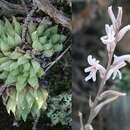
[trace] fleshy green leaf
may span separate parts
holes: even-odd
[[[0,21],[0,36],[3,35],[4,31],[4,23],[1,19]]]
[[[3,53],[4,52],[11,50],[10,49],[9,45],[5,42],[5,44],[2,40],[0,43],[0,47]]]
[[[37,29],[38,36],[41,36],[45,30],[48,26],[48,24],[44,23],[40,23]]]
[[[10,64],[13,62],[9,60],[9,61],[6,62],[1,64],[0,67],[0,72],[1,70],[5,70],[9,71],[10,69]]]
[[[4,72],[0,73],[0,79],[6,79],[8,75],[8,72],[6,71],[2,71]]]
[[[11,91],[11,95],[7,103],[6,107],[9,114],[10,114],[11,110],[15,116],[16,106],[16,94],[14,90],[12,93]]]
[[[30,79],[29,77],[28,82],[30,85],[31,86],[34,88],[38,88],[39,86],[38,78],[35,74],[35,76],[30,76]]]
[[[56,44],[54,47],[55,52],[59,52],[63,50],[63,44]]]
[[[10,73],[9,74],[5,82],[5,85],[13,85],[16,81],[17,78]]]
[[[23,57],[26,59],[32,59],[32,58],[29,53],[26,53]]]
[[[0,59],[0,64],[1,64],[8,61],[10,59],[7,57],[3,57],[1,58]]]
[[[41,36],[42,35],[44,30],[45,30],[44,26],[46,25],[42,24],[39,24],[38,29],[37,27],[37,32],[38,36]]]
[[[41,108],[44,104],[45,103],[48,96],[48,92],[44,89],[37,89],[39,90],[35,91],[35,98],[37,102],[38,105],[38,109],[42,109]]]
[[[19,68],[17,68],[10,72],[11,73],[11,75],[16,76],[20,73]]]
[[[31,35],[32,41],[38,41],[38,36],[37,31],[33,32]]]
[[[25,122],[26,120],[28,115],[30,111],[31,110],[29,105],[31,105],[27,103],[26,98],[23,100],[22,108],[23,106],[22,113],[22,118]]]
[[[23,120],[26,121],[28,115],[31,109],[30,110],[30,106],[27,102],[26,98],[26,94],[28,93],[26,89],[24,89],[24,90],[18,93],[17,94],[17,106],[16,117],[18,118],[22,117]]]
[[[44,56],[49,57],[50,57],[54,54],[54,50],[50,49],[52,50],[47,50],[43,52]]]
[[[0,52],[0,58],[3,58],[4,56],[2,52]]]
[[[15,69],[19,66],[17,62],[14,62],[10,64],[10,71],[14,70]]]
[[[24,64],[24,72],[29,71],[30,70],[30,66],[31,66],[29,62],[28,62]]]
[[[46,44],[47,42],[47,36],[43,36],[39,38],[40,43],[42,44]]]
[[[45,34],[43,35],[50,36],[57,33],[58,31],[58,25],[54,26],[53,26],[47,29],[44,33]]]
[[[16,98],[17,108],[16,113],[17,115],[16,116],[20,118],[22,115],[22,111],[24,108],[23,107],[23,103],[25,99],[26,90],[24,89],[25,90],[20,91],[22,92],[16,93]]]
[[[21,30],[22,30],[20,23],[17,21],[15,17],[13,17],[13,22],[12,22],[16,33],[19,34],[21,34]]]
[[[12,36],[8,35],[7,37],[7,41],[6,45],[8,43],[9,48],[10,47],[14,46],[14,41],[15,43],[14,38],[14,36]]]
[[[32,20],[29,24],[28,29],[29,29],[29,33],[32,34],[36,29],[36,25]]]
[[[20,44],[22,41],[21,37],[16,33],[15,32],[14,40],[14,44],[15,46]]]
[[[44,44],[42,48],[45,50],[48,50],[52,48],[53,46],[51,42],[50,42],[46,44]]]
[[[28,105],[30,108],[31,109],[33,105],[35,98],[34,100],[33,92],[30,92],[33,90],[30,89],[27,93],[26,98],[26,102],[27,100]]]
[[[40,68],[37,73],[37,76],[40,77],[44,75],[45,73],[43,69],[41,68]]]
[[[26,60],[23,56],[19,58],[17,63],[19,64],[17,65],[21,65],[24,64],[28,62],[27,58]]]
[[[17,92],[18,92],[22,91],[27,84],[28,73],[27,75],[27,73],[22,75],[17,76],[16,88]]]
[[[51,39],[51,40],[54,44],[57,43],[61,43],[65,41],[66,37],[66,36],[58,34],[54,34]]]
[[[12,59],[16,59],[20,58],[23,54],[19,52],[15,51],[11,53],[10,58]]]
[[[40,65],[37,61],[33,60],[31,61],[34,71],[34,73],[37,74],[37,73],[41,67],[40,66]]]
[[[31,113],[34,119],[35,117],[36,119],[36,116],[40,114],[40,111],[39,111],[37,102],[35,101],[33,104],[31,111]]]
[[[21,65],[27,63],[30,58],[31,60],[31,58],[30,54],[26,53],[25,55],[21,56],[18,60],[18,65]]]
[[[10,115],[11,110],[15,116],[16,104],[16,103],[15,99],[11,99],[11,97],[8,101],[7,105],[6,106],[8,112]]]
[[[42,51],[43,49],[42,44],[40,42],[36,41],[34,41],[32,45],[33,49],[37,51]]]
[[[14,32],[13,27],[7,18],[5,18],[5,26],[6,34],[8,34],[12,36],[14,35]]]

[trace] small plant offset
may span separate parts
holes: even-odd
[[[112,76],[112,79],[115,79],[117,75],[118,76],[120,80],[122,77],[122,73],[121,75],[120,69],[124,67],[128,63],[130,63],[130,54],[126,55],[118,56],[117,57],[114,53],[115,48],[117,44],[124,36],[129,29],[130,31],[130,25],[128,25],[124,27],[121,29],[122,17],[122,7],[118,7],[118,13],[116,18],[112,10],[112,6],[111,5],[108,9],[108,13],[112,22],[112,25],[108,25],[108,24],[105,25],[106,35],[102,37],[101,36],[101,40],[106,46],[108,54],[108,63],[106,68],[99,64],[99,61],[94,58],[90,55],[88,57],[88,62],[91,66],[87,68],[85,68],[85,72],[90,74],[85,78],[85,80],[86,82],[91,79],[95,82],[96,80],[96,75],[97,71],[99,71],[101,82],[99,88],[99,89],[95,98],[93,102],[90,95],[89,101],[90,113],[90,114],[88,118],[88,122],[85,125],[83,124],[82,113],[79,113],[81,125],[81,129],[79,130],[93,130],[92,123],[94,119],[98,114],[103,107],[116,99],[121,96],[125,96],[126,94],[114,90],[110,90],[104,91],[105,85],[107,80]]]
[[[31,40],[33,50],[37,52],[41,52],[44,56],[49,57],[50,57],[56,52],[60,52],[63,48],[63,41],[65,41],[66,37],[64,35],[58,34],[58,26],[56,25],[51,27],[47,27],[49,26],[48,21],[42,21],[38,26],[38,27],[33,23],[30,24],[29,35],[31,36],[32,42]]]
[[[44,57],[50,57],[56,52],[60,52],[63,48],[63,44],[62,44],[65,39],[65,36],[63,35],[58,34],[58,26],[51,26],[45,22],[42,21],[40,24],[32,23],[29,28],[27,34],[26,40],[29,45],[31,49],[22,49],[21,44],[22,46],[22,25],[17,21],[15,17],[14,16],[11,24],[8,19],[4,18],[6,19],[4,21],[0,21],[0,79],[3,89],[6,88],[5,89],[2,95],[3,101],[7,109],[8,113],[12,112],[16,118],[16,119],[20,120],[21,118],[25,121],[26,121],[28,114],[31,113],[34,118],[40,113],[41,109],[45,110],[47,106],[46,100],[47,102],[48,93],[44,86],[43,86],[39,83],[39,79],[45,74],[44,70],[34,57],[35,57],[36,52]]]

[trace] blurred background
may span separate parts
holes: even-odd
[[[73,52],[72,56],[73,60],[72,66],[72,75],[73,107],[73,121],[72,130],[79,130],[80,126],[78,114],[80,110],[83,114],[85,124],[89,115],[88,98],[91,94],[93,100],[95,96],[100,82],[100,78],[94,83],[90,80],[89,82],[85,82],[84,79],[86,75],[84,72],[84,68],[88,66],[87,57],[90,53],[96,58],[105,66],[107,62],[107,55],[105,47],[100,41],[100,37],[105,34],[105,28],[104,28],[106,23],[111,24],[108,16],[107,9],[111,4],[116,15],[118,6],[123,6],[123,17],[122,26],[130,24],[130,1],[128,0],[73,0],[73,37]],[[93,123],[95,130],[129,130],[130,128],[130,71],[130,65],[129,65],[120,71],[122,71],[123,77],[120,81],[117,79],[113,81],[109,80],[106,85],[106,89],[109,88],[116,89],[123,92],[127,92],[127,96],[122,98],[122,97],[110,104],[103,108],[99,115],[96,118]],[[115,51],[116,55],[126,54],[130,53],[130,30],[125,36],[118,44]]]

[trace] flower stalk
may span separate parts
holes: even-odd
[[[91,55],[88,56],[88,62],[90,65],[90,67],[86,68],[85,67],[85,72],[90,74],[85,78],[85,81],[87,81],[91,79],[95,82],[96,80],[96,73],[99,71],[101,82],[96,96],[93,102],[91,99],[91,96],[89,100],[90,111],[90,115],[89,115],[87,123],[85,125],[81,124],[81,130],[93,130],[92,123],[94,119],[99,113],[102,108],[106,105],[112,102],[121,96],[125,96],[127,94],[113,90],[109,90],[103,91],[105,87],[105,85],[108,79],[110,79],[113,74],[112,80],[113,79],[114,79],[118,76],[120,80],[122,77],[122,73],[121,75],[120,69],[124,67],[127,63],[126,62],[130,63],[130,54],[125,55],[121,56],[116,56],[114,53],[117,43],[123,38],[126,33],[126,32],[130,30],[130,25],[128,25],[124,27],[121,29],[122,18],[123,10],[122,12],[122,7],[118,7],[118,13],[116,18],[112,10],[112,6],[111,6],[109,7],[108,8],[108,13],[110,18],[112,22],[112,25],[108,25],[108,24],[105,25],[106,35],[101,37],[101,39],[102,43],[106,46],[108,57],[108,61],[106,69],[101,65],[100,66],[99,61],[94,58],[93,59]],[[81,120],[81,113],[80,115],[80,122],[84,122],[82,121]],[[113,61],[113,57],[114,55],[114,59]]]

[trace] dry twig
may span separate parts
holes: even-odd
[[[23,9],[25,8],[20,5],[8,2],[4,0],[0,0],[0,9],[1,7],[0,11],[0,15],[12,16],[13,15],[20,14],[25,15],[26,13],[27,12]]]
[[[21,2],[26,12],[27,13],[28,13],[28,9],[26,4],[25,1],[26,0],[21,0]]]
[[[64,13],[60,11],[51,4],[49,0],[34,0],[36,3],[39,9],[41,10],[55,20],[55,22],[59,23],[63,26],[68,28],[68,29],[72,30],[71,21],[71,19],[70,19],[63,14]]]
[[[55,60],[46,68],[45,73],[55,65],[65,54],[71,47],[71,45],[70,45],[60,54],[61,55],[57,57],[56,60]]]
[[[26,34],[28,27],[28,26],[31,20],[31,18],[33,14],[37,8],[38,7],[34,5],[31,11],[30,11],[25,19],[22,32],[22,42],[25,43],[26,43],[26,39],[25,36],[26,38]]]
[[[40,113],[39,113],[36,118],[33,124],[32,130],[37,130],[37,125],[40,117]]]

